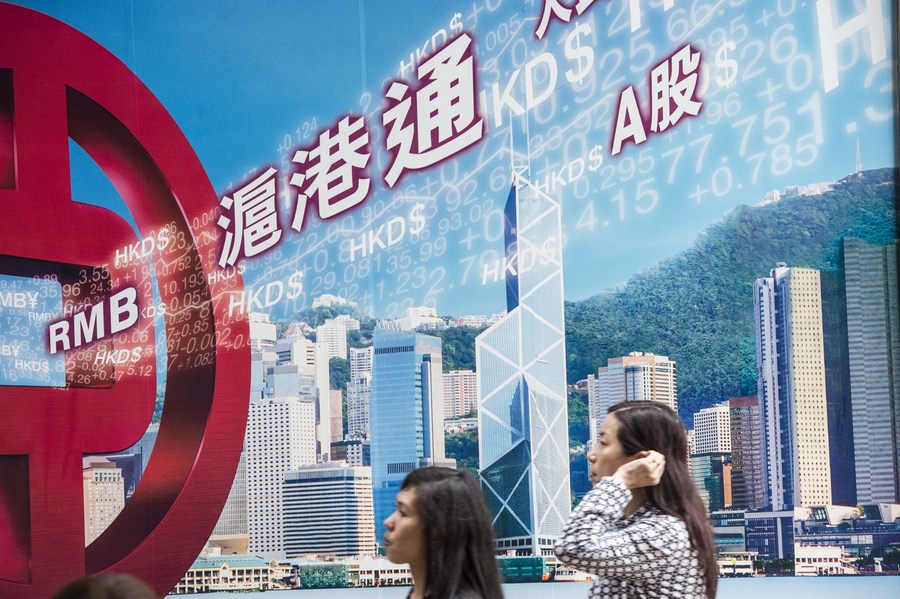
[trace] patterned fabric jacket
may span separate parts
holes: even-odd
[[[599,576],[593,585],[590,594],[593,599],[672,598],[686,599],[705,598],[705,582],[697,554],[691,547],[688,531],[683,521],[663,513],[645,502],[631,516],[623,517],[623,510],[632,498],[630,490],[612,477],[604,477],[584,498],[565,525],[563,535],[556,544],[555,551],[561,561],[583,571]]]

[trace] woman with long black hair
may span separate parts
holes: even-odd
[[[689,474],[687,443],[683,425],[675,412],[663,404],[650,401],[632,401],[612,405],[601,427],[599,443],[589,452],[590,478],[595,485],[574,511],[555,547],[559,559],[574,567],[599,576],[591,590],[592,598],[615,599],[650,597],[715,599],[718,570],[708,516]]]
[[[409,563],[414,583],[407,599],[502,599],[499,573],[494,554],[493,535],[490,518],[482,491],[475,477],[467,472],[439,467],[427,467],[412,471],[406,476],[396,497],[396,509],[385,521],[384,545],[388,559],[395,563]]]

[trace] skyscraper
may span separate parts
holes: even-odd
[[[690,472],[704,505],[711,511],[721,510],[732,505],[732,444],[730,414],[728,402],[724,402],[699,410],[693,417],[694,426],[690,462]]]
[[[370,430],[369,407],[370,403],[373,347],[365,348],[350,348],[350,377],[347,383],[347,433],[349,438],[365,439],[369,438]]]
[[[315,404],[311,400],[290,397],[251,401],[245,440],[245,447],[247,474],[247,497],[249,552],[280,559],[284,557],[282,486],[285,472],[316,462],[315,441]]]
[[[731,453],[732,447],[730,413],[728,402],[724,402],[698,411],[694,416],[695,448],[695,453]]]
[[[749,396],[729,399],[731,436],[733,507],[737,509],[760,510],[765,506],[765,499],[761,443],[762,445],[759,404],[756,396]]]
[[[246,452],[242,452],[233,483],[224,507],[209,541],[225,541],[233,539],[242,538],[248,541],[247,479]]]
[[[331,416],[332,412],[330,386],[330,357],[328,348],[325,344],[317,342],[315,346],[315,383],[318,390],[318,401],[316,407],[316,455],[327,462],[332,440],[331,431]]]
[[[335,357],[346,359],[348,346],[347,341],[347,334],[349,330],[358,330],[360,324],[358,320],[354,319],[347,315],[342,315],[337,318],[328,320],[323,324],[317,327],[316,332],[317,343],[325,346],[328,359]]]
[[[118,515],[125,505],[125,490],[122,470],[114,463],[103,457],[95,456],[83,458],[84,527],[85,544],[89,544],[101,534],[112,522]]]
[[[278,544],[273,540],[278,535],[263,524],[262,519],[275,512],[274,500],[266,494],[271,465],[268,461],[264,450],[265,414],[269,399],[274,393],[286,393],[288,389],[295,391],[299,388],[298,375],[289,368],[282,368],[277,374],[273,371],[279,363],[290,364],[290,359],[281,360],[278,352],[273,350],[277,337],[276,325],[269,322],[268,314],[250,313],[251,373],[248,422],[245,431],[244,446],[228,497],[215,527],[210,537],[210,543],[220,546],[227,545],[231,550],[238,544],[246,553],[251,535],[257,538],[256,548],[270,548]],[[252,454],[253,477],[248,477],[248,464]],[[265,530],[270,539],[263,539]],[[253,522],[252,532],[250,521],[252,516]],[[251,479],[253,499],[251,499]]]
[[[266,369],[266,382],[264,390],[264,397],[298,397],[312,401],[316,401],[318,397],[315,376],[303,374],[298,365],[290,363],[274,365]]]
[[[549,555],[570,512],[570,493],[563,301],[562,237],[559,204],[523,179],[516,176],[505,206],[505,259],[501,271],[506,274],[507,314],[476,338],[476,353],[479,405],[479,457],[481,481],[492,516],[497,550],[522,555]]]
[[[767,503],[777,510],[798,506],[831,504],[831,482],[825,376],[820,280],[818,271],[807,268],[790,268],[780,262],[768,278],[757,279],[754,285],[754,302],[757,339],[757,377],[760,402]]]
[[[315,375],[316,357],[316,350],[315,343],[303,336],[302,332],[297,331],[293,336],[279,339],[267,349],[277,354],[278,364],[293,364],[297,366],[302,374],[309,375]]]
[[[324,331],[318,331],[319,341],[314,342],[306,338],[297,327],[292,330],[290,336],[280,339],[269,347],[269,351],[277,356],[277,364],[282,370],[267,370],[268,375],[279,372],[287,372],[286,368],[291,367],[300,375],[301,385],[305,388],[301,396],[314,398],[316,405],[317,430],[316,435],[318,454],[326,458],[333,438],[331,413],[333,413],[329,364],[331,348],[328,340],[324,338],[333,333],[338,341],[343,337],[344,355],[346,354],[346,332],[347,320],[328,320]],[[276,393],[279,397],[285,394]],[[292,397],[297,393],[289,393]]]
[[[323,554],[349,556],[374,553],[376,549],[373,514],[371,468],[362,466],[352,467],[331,462],[306,467],[286,473],[283,486],[285,522],[284,540],[286,557],[291,558],[309,554]]]
[[[857,502],[900,502],[900,300],[898,296],[898,245],[874,246],[857,239],[844,239],[844,260],[850,379],[853,419],[853,435],[856,472]]]
[[[383,535],[383,522],[394,510],[395,496],[405,475],[417,467],[436,464],[447,465],[444,447],[443,418],[444,411],[441,379],[442,367],[441,339],[432,336],[376,328],[374,333],[370,419],[372,479],[376,538],[380,541]]]
[[[330,390],[330,435],[329,447],[325,453],[330,453],[330,444],[335,440],[339,440],[343,439],[343,402],[343,396],[341,390]]]
[[[623,401],[656,401],[664,403],[677,412],[678,407],[677,396],[676,364],[666,356],[658,355],[648,352],[631,352],[626,356],[612,358],[607,361],[607,366],[598,368],[597,376],[588,375],[588,393],[591,418],[596,419],[596,427],[599,428],[608,411],[609,407]],[[599,432],[592,429],[592,434],[599,438]]]
[[[821,271],[823,341],[825,358],[825,376],[828,413],[829,443],[833,503],[846,506],[857,505],[856,476],[853,442],[853,407],[851,398],[845,278],[843,268],[833,271]]]
[[[731,453],[715,452],[708,453],[696,453],[690,457],[690,473],[701,500],[708,511],[722,510],[731,507],[732,503]]]
[[[445,406],[445,418],[453,418],[463,416],[477,409],[478,401],[477,376],[475,372],[470,370],[453,370],[443,375],[443,379]]]

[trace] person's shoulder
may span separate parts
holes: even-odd
[[[671,534],[687,538],[689,534],[686,523],[680,518],[662,512],[653,506],[647,505],[647,509],[643,513],[638,516],[637,520],[646,523],[654,525],[654,526],[667,529]]]
[[[662,512],[659,508],[646,502],[642,507],[643,509],[642,517],[650,517],[657,519],[669,520],[674,522],[678,522],[684,525],[683,520],[676,516]]]

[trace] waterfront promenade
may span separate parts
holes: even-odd
[[[900,576],[838,576],[834,577],[774,577],[743,579],[720,579],[717,599],[784,599],[843,599],[857,597],[868,599],[897,599],[900,595]],[[303,589],[267,592],[252,595],[258,597],[266,595],[265,599],[405,599],[410,587],[383,587],[358,589]],[[505,599],[587,599],[590,583],[558,583],[524,583],[503,585]],[[230,593],[204,593],[203,598],[235,599],[237,595]],[[175,595],[171,598],[188,597],[185,595]]]

